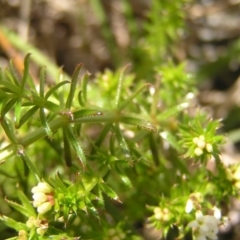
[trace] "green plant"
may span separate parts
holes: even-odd
[[[97,74],[92,80],[87,72],[81,76],[82,64],[77,66],[71,79],[63,80],[61,71],[53,84],[47,84],[46,78],[47,68],[42,67],[37,81],[32,78],[29,72],[30,64],[30,54],[25,57],[23,75],[18,75],[11,60],[7,69],[2,69],[0,75],[1,132],[0,139],[0,180],[2,188],[1,209],[1,231],[5,233],[4,237],[10,239],[103,239],[108,240],[130,239],[134,240],[143,239],[136,226],[139,222],[143,225],[150,226],[161,231],[162,237],[183,239],[191,234],[194,239],[216,239],[218,225],[224,222],[220,207],[222,202],[228,204],[230,199],[239,195],[239,166],[235,165],[227,169],[221,161],[219,147],[225,138],[217,133],[219,122],[209,118],[196,101],[193,77],[186,73],[183,63],[176,64],[170,56],[166,62],[160,61],[160,56],[166,56],[170,47],[167,40],[176,38],[174,30],[180,26],[174,24],[173,16],[181,16],[179,10],[184,1],[167,6],[167,1],[155,2],[152,14],[153,27],[149,26],[149,36],[145,40],[151,44],[148,50],[144,49],[147,59],[152,59],[147,65],[141,64],[135,74],[129,73],[128,65],[114,72],[110,70]],[[155,33],[154,29],[158,21],[154,13],[164,2],[169,18],[162,22],[167,24],[162,31],[161,39],[153,39]],[[146,67],[144,72],[151,71],[149,84],[139,78],[140,67]],[[11,227],[17,232],[7,234]],[[53,77],[56,69],[50,70]],[[155,53],[161,44],[160,52]],[[208,167],[212,161],[214,166]]]

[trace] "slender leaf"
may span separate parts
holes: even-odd
[[[57,89],[58,89],[62,86],[66,84],[68,84],[71,82],[67,80],[65,81],[63,81],[57,84],[50,89],[45,95],[45,99],[47,100],[53,93],[57,91]]]
[[[8,92],[14,93],[18,95],[21,95],[22,91],[23,90],[19,87],[15,85],[11,82],[9,81],[3,80],[2,82],[1,80],[1,85],[6,88]]]
[[[66,126],[65,129],[68,139],[72,147],[77,155],[77,156],[81,162],[83,166],[84,168],[86,164],[86,160],[85,155],[78,141],[74,135],[70,127],[68,126]]]
[[[4,215],[0,215],[0,220],[4,222],[7,226],[12,228],[16,230],[17,231],[23,230],[28,231],[28,229],[26,225],[18,221],[15,221],[15,220]]]
[[[64,158],[67,166],[70,167],[72,164],[72,158],[71,149],[70,145],[69,140],[67,137],[66,129],[64,127],[63,129],[63,135],[64,151]]]
[[[14,66],[13,59],[10,59],[9,66],[10,72],[13,80],[15,84],[16,85],[20,87],[20,83],[16,75],[16,71]]]
[[[120,102],[122,103],[118,105],[118,111],[120,111],[124,109],[135,97],[143,91],[150,86],[152,85],[148,83],[145,84],[138,89],[137,90],[137,91],[132,94],[129,98],[122,102]]]
[[[76,89],[78,78],[79,73],[83,65],[84,64],[78,64],[74,71],[72,78],[70,90],[66,103],[66,108],[69,109],[71,108],[69,107],[71,107],[74,96],[74,95]]]
[[[15,127],[18,128],[19,128],[20,119],[21,115],[22,107],[22,102],[20,98],[16,103],[15,106],[15,120],[14,118],[15,122]]]
[[[4,131],[7,136],[12,143],[17,143],[17,139],[16,138],[14,129],[10,122],[9,122],[5,117],[1,119],[1,124]]]
[[[41,69],[40,74],[40,86],[39,93],[40,97],[44,98],[44,88],[46,76],[46,68],[44,65]]]
[[[62,108],[56,104],[50,101],[46,101],[44,104],[44,108],[45,108],[51,111],[52,112],[58,113],[59,112],[63,109]]]
[[[116,123],[115,129],[115,133],[117,138],[122,152],[126,159],[129,163],[131,166],[132,164],[132,159],[131,152],[126,142],[118,125]]]
[[[116,97],[115,102],[116,106],[119,106],[119,102],[121,94],[123,82],[123,77],[126,70],[130,65],[131,64],[127,64],[120,72],[118,80],[118,85],[116,93]]]
[[[83,77],[81,85],[81,90],[79,91],[78,98],[80,105],[84,107],[85,105],[86,107],[87,99],[87,87],[89,80],[90,73],[88,71]]]
[[[17,101],[19,99],[16,98],[14,98],[12,99],[6,103],[6,104],[2,106],[1,113],[1,117],[4,117],[7,112],[12,108]]]
[[[34,106],[26,112],[21,118],[19,122],[19,127],[21,127],[26,121],[30,119],[33,115],[39,108],[38,106]]]
[[[67,192],[67,187],[62,180],[62,175],[61,177],[59,173],[57,173],[55,177],[53,178],[55,179],[51,179],[50,178],[50,183],[51,181],[52,180],[53,184],[53,186],[57,189],[61,190],[63,192]]]
[[[133,117],[131,117],[121,116],[120,118],[120,122],[127,124],[134,125],[147,130],[152,131],[157,131],[156,126],[151,123],[145,120]]]
[[[109,197],[117,201],[121,202],[119,199],[118,195],[112,190],[113,189],[109,187],[105,182],[101,182],[100,184],[99,182],[99,186],[104,193]]]
[[[92,117],[99,116],[103,115],[103,113],[97,110],[93,109],[83,109],[79,110],[73,113],[73,118],[75,119],[83,117]]]
[[[25,154],[22,148],[19,148],[18,153],[22,159],[27,165],[32,173],[34,174],[38,182],[40,182],[41,181],[40,176],[40,174],[37,169],[30,160]]]
[[[29,71],[30,57],[31,54],[28,53],[25,58],[24,61],[24,70],[21,84],[21,88],[24,89],[25,87],[25,85],[28,79],[29,75]]]
[[[26,206],[23,206],[15,202],[5,199],[6,202],[13,208],[19,212],[27,217],[33,216],[36,215],[35,211],[34,212],[31,210],[35,210],[33,209],[31,207],[30,211]]]
[[[30,216],[36,216],[36,212],[35,209],[34,209],[32,204],[24,193],[19,188],[18,190],[18,196],[20,200],[23,205],[28,211],[30,214]]]
[[[40,119],[43,126],[46,132],[47,136],[51,139],[53,138],[53,134],[50,128],[48,123],[47,122],[46,116],[45,115],[44,108],[40,108],[40,113],[39,111],[40,115]]]

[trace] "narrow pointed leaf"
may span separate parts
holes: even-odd
[[[20,85],[18,81],[14,75],[13,76],[12,72],[7,69],[6,68],[5,72],[7,80],[16,86],[20,87]]]
[[[176,139],[176,135],[172,134],[169,132],[164,132],[159,134],[165,139],[166,140],[167,140],[170,145],[178,151],[181,152],[182,150],[181,146],[178,142],[177,137]]]
[[[24,88],[29,76],[29,71],[30,55],[32,55],[28,53],[25,58],[24,61],[24,69],[22,81],[21,85],[22,89]]]
[[[146,84],[142,86],[127,99],[120,104],[119,103],[118,110],[120,111],[124,109],[135,97],[151,85],[152,84],[147,83]]]
[[[18,151],[18,153],[22,159],[27,165],[30,170],[35,176],[38,182],[40,182],[41,181],[40,174],[37,169],[26,155],[24,154],[23,149],[20,148]]]
[[[110,124],[106,124],[103,129],[101,133],[99,135],[95,143],[95,146],[99,147],[102,143],[106,137],[107,135],[110,131],[112,127],[112,123],[108,123]]]
[[[8,178],[17,178],[17,176],[15,176],[8,172],[10,171],[6,170],[0,169],[0,175],[2,175]]]
[[[78,78],[79,73],[83,65],[84,64],[78,64],[74,71],[72,78],[70,90],[67,100],[66,104],[66,108],[69,109],[70,109],[71,105],[72,105],[72,101],[74,97],[74,94],[76,89]]]
[[[63,135],[64,151],[64,158],[67,166],[70,167],[72,164],[72,158],[71,149],[70,145],[69,140],[67,137],[66,129],[64,127],[63,129]]]
[[[99,182],[100,189],[109,197],[117,201],[120,201],[118,195],[112,190],[113,189],[109,187],[105,182],[101,182],[100,184]]]
[[[115,128],[115,133],[119,143],[120,147],[121,150],[126,159],[130,164],[131,166],[132,159],[131,152],[126,142],[118,125]]]
[[[17,93],[15,94],[20,95],[22,93],[22,89],[14,84],[12,82],[3,80],[2,82],[1,80],[1,85],[5,87],[6,88],[8,92]]]
[[[109,142],[109,149],[111,153],[112,156],[115,156],[115,135],[112,134],[112,135]]]
[[[59,83],[54,86],[45,94],[45,98],[46,100],[55,92],[62,86],[66,84],[68,84],[71,82],[67,80],[65,81],[63,81]]]
[[[67,136],[69,141],[77,156],[83,165],[84,167],[86,164],[86,159],[83,151],[78,141],[74,135],[70,127],[68,126],[67,125],[66,130]]]
[[[12,76],[12,78],[15,84],[20,87],[20,83],[16,75],[16,71],[14,66],[13,59],[11,59],[9,63],[9,66],[10,72]]]
[[[185,108],[183,104],[182,106],[181,104],[177,106],[175,106],[169,109],[165,109],[165,111],[164,111],[157,116],[157,118],[160,122],[161,121],[168,119],[168,118],[177,114],[183,110]]]
[[[19,99],[16,98],[14,98],[12,99],[6,103],[6,104],[2,106],[1,115],[1,117],[4,117],[7,112],[12,108],[17,101]]]
[[[80,92],[79,90],[78,98],[80,105],[84,107],[85,105],[86,107],[87,99],[87,87],[89,79],[90,74],[87,72],[82,79],[81,88]]]
[[[62,177],[58,172],[53,180],[54,184],[53,182],[54,187],[62,191],[63,192],[67,192],[67,188],[65,184],[64,184],[62,180]]]
[[[20,119],[21,115],[22,105],[22,101],[20,100],[18,100],[15,105],[15,120],[14,118],[15,122],[15,127],[18,128],[19,128]]]
[[[5,118],[2,118],[0,122],[1,122],[1,125],[5,133],[9,139],[12,143],[17,143],[17,139],[16,138],[14,129],[10,122]]]
[[[31,217],[32,216],[36,216],[36,212],[32,204],[25,194],[19,189],[18,190],[18,196],[21,202],[25,208],[29,211]]]
[[[90,192],[96,185],[99,181],[99,179],[93,175],[91,174],[84,173],[82,177],[82,181],[84,186],[84,188],[86,192]]]
[[[44,108],[45,108],[51,111],[52,112],[58,113],[59,112],[63,109],[62,108],[56,104],[50,101],[46,101],[44,104]]]
[[[3,221],[7,226],[16,230],[17,231],[23,230],[28,231],[28,229],[26,225],[18,221],[18,222],[13,219],[8,217],[4,215],[0,215],[0,221]]]
[[[116,93],[116,96],[115,103],[117,107],[119,104],[119,102],[121,94],[123,82],[123,77],[126,70],[129,66],[129,64],[125,66],[120,72],[120,74],[118,80],[118,85]]]
[[[40,75],[40,86],[39,93],[40,97],[44,98],[44,88],[46,76],[46,68],[45,66],[41,68]]]
[[[19,122],[19,127],[21,127],[26,121],[30,119],[39,108],[38,106],[34,106],[26,112],[21,118]]]
[[[19,204],[15,202],[11,201],[7,199],[4,200],[13,208],[19,212],[27,217],[28,217],[32,216],[37,215],[31,211],[32,209],[30,210],[26,208],[26,207]]]
[[[83,93],[81,89],[78,94],[78,101],[80,106],[85,107],[85,103],[83,99]]]
[[[127,124],[134,125],[147,130],[152,131],[157,131],[157,128],[151,123],[145,120],[133,117],[131,117],[121,116],[120,118],[120,122]]]
[[[40,108],[40,119],[43,126],[49,139],[52,139],[53,138],[53,134],[50,128],[48,123],[47,122],[46,116],[45,115],[44,108]]]
[[[83,109],[79,110],[73,113],[73,118],[76,119],[83,117],[92,117],[99,116],[103,115],[103,113],[97,110],[93,109]]]

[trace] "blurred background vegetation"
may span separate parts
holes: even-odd
[[[50,72],[49,82],[57,70],[56,66],[61,67],[67,74],[71,75],[76,65],[81,62],[93,76],[108,69],[116,70],[130,62],[132,71],[139,81],[152,82],[155,78],[154,68],[163,67],[166,62],[181,63],[194,78],[199,88],[198,100],[214,118],[223,118],[223,126],[221,131],[227,134],[228,140],[221,151],[225,162],[240,162],[240,77],[240,0],[113,0],[0,0],[0,66],[5,68],[11,58],[14,58],[17,70],[21,71],[24,57],[29,52],[33,53],[32,58],[35,63],[31,67],[32,75],[38,76],[40,66],[46,65]],[[237,201],[232,203],[232,212],[233,225],[239,224],[240,203]],[[7,194],[1,189],[1,199]],[[235,239],[240,239],[237,231]],[[9,188],[9,192],[15,190]]]

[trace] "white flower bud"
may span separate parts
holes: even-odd
[[[206,145],[206,149],[210,154],[213,150],[213,148],[211,144],[207,143]]]
[[[27,220],[26,225],[29,229],[30,228],[34,227],[35,218],[33,216],[31,217]]]
[[[33,194],[32,198],[37,201],[42,202],[44,202],[48,199],[46,194],[42,192],[37,192]]]
[[[36,229],[36,232],[40,235],[44,235],[47,230],[47,227],[40,227]]]
[[[199,138],[198,137],[194,137],[193,140],[193,141],[196,145],[199,140]]]
[[[49,193],[53,192],[53,189],[52,188],[48,183],[44,182],[39,182],[37,186],[40,191],[44,193]]]
[[[157,220],[159,220],[163,218],[163,213],[161,208],[157,207],[155,208],[154,209],[154,215]]]
[[[52,207],[52,204],[49,202],[45,202],[41,204],[37,209],[38,213],[40,214],[44,214],[49,211]]]
[[[204,149],[202,148],[204,148],[206,144],[205,141],[199,138],[199,139],[197,143],[198,148]]]
[[[194,151],[194,153],[198,156],[202,155],[203,154],[203,150],[200,148],[196,148]]]

